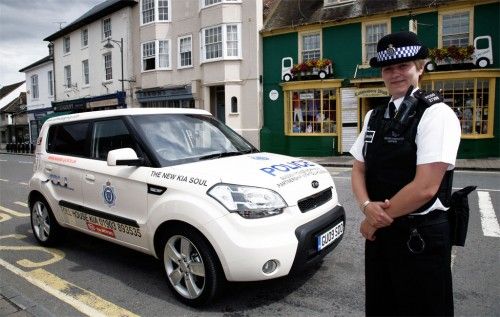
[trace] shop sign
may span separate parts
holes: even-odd
[[[314,93],[300,93],[300,100],[309,100],[314,99]]]
[[[384,87],[380,87],[378,88],[360,88],[356,89],[355,94],[355,96],[359,98],[372,97],[385,97],[389,96],[387,89]]]
[[[275,101],[278,99],[279,95],[278,91],[276,90],[272,90],[269,92],[269,96],[270,100]]]

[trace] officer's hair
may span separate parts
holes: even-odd
[[[413,62],[415,65],[417,70],[423,70],[427,61],[424,59],[417,59],[419,60],[414,60]],[[422,78],[423,74],[423,72],[422,71],[422,75],[419,76],[418,81],[420,82]]]

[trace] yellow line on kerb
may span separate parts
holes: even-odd
[[[10,214],[14,216],[21,217],[27,217],[31,215],[28,213],[23,213],[12,210],[2,206],[0,206],[0,211],[2,211]]]
[[[64,280],[43,269],[37,269],[32,271],[26,272],[1,259],[0,264],[13,273],[23,278],[29,282],[73,307],[84,314],[91,316],[139,316],[114,304],[90,292]]]

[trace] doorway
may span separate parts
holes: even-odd
[[[210,87],[210,111],[217,119],[223,123],[225,123],[225,87],[223,86],[212,86],[214,87]]]

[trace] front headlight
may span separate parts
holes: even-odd
[[[229,184],[217,184],[206,193],[215,199],[231,212],[236,212],[243,217],[251,219],[267,217],[281,214],[287,205],[281,196],[277,193],[269,189],[254,187]]]

